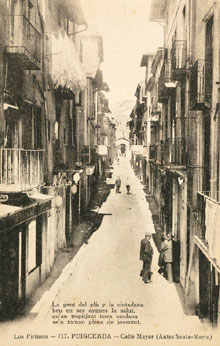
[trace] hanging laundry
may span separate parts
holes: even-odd
[[[79,60],[75,46],[72,40],[68,37],[66,33],[51,34],[52,52],[52,78],[55,86],[67,87],[76,93],[82,90],[86,87],[87,80],[84,72],[83,72],[81,64]]]

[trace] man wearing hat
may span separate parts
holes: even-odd
[[[147,233],[146,231],[145,236],[145,238],[141,240],[140,253],[140,260],[144,261],[143,262],[143,268],[141,272],[142,279],[145,283],[149,283],[151,278],[152,273],[151,272],[151,266],[153,254],[153,249],[150,242],[151,237],[151,233]]]
[[[167,278],[168,282],[172,283],[173,282],[172,265],[173,260],[172,249],[172,240],[173,238],[171,233],[169,231],[163,238],[163,240],[161,244],[160,253],[160,258],[164,260],[163,261],[165,266],[165,277]]]

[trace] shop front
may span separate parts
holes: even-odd
[[[47,275],[48,251],[52,245],[52,238],[48,239],[51,231],[48,227],[48,221],[51,211],[51,197],[39,193],[32,198],[22,193],[16,196],[13,195],[9,196],[8,203],[12,203],[14,200],[14,205],[8,204],[1,204],[0,209],[0,258],[1,267],[0,282],[0,303],[1,315],[3,319],[12,315],[18,311],[19,307],[23,305],[31,296],[33,292],[43,281]],[[17,207],[16,204],[21,204]]]

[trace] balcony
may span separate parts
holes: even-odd
[[[162,161],[163,155],[163,142],[164,141],[160,140],[157,145],[156,161],[158,164],[162,164],[164,162]]]
[[[84,166],[86,166],[90,161],[90,146],[83,146],[81,152],[81,159]]]
[[[168,99],[172,92],[172,88],[169,88],[165,86],[165,83],[169,83],[171,80],[171,67],[170,60],[166,60],[168,61],[164,62],[158,82],[158,102],[163,103],[167,103],[168,101]]]
[[[190,80],[190,108],[193,110],[200,110],[204,107],[205,101],[205,60],[197,60],[193,66],[191,71]]]
[[[151,144],[149,147],[149,160],[151,161],[155,161],[157,156],[157,148],[156,144]]]
[[[5,48],[7,56],[8,55],[25,70],[40,70],[41,56],[41,46],[42,40],[41,35],[29,21],[25,16],[16,15],[14,16],[10,16],[11,36],[9,45]]]
[[[183,138],[170,138],[165,141],[163,147],[163,162],[164,160],[166,164],[171,164],[180,165],[182,166],[186,164],[185,142],[185,139]]]
[[[171,54],[171,79],[175,81],[182,81],[186,74],[186,60],[187,56],[186,51],[186,40],[174,40],[172,45]]]
[[[162,141],[158,141],[157,144],[151,144],[149,147],[149,161],[154,162],[156,162],[158,164],[162,164],[163,145]]]
[[[197,192],[198,219],[197,217],[199,227],[197,227],[196,235],[202,242],[201,244],[205,246],[208,251],[209,256],[215,259],[218,265],[220,265],[220,258],[219,245],[220,235],[219,231],[220,209],[220,191],[214,192],[207,191],[203,192]]]
[[[13,149],[0,148],[0,190],[6,192],[14,192],[23,191],[43,184],[44,181],[43,176],[43,164],[44,150],[35,150]]]

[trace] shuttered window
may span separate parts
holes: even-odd
[[[32,121],[32,106],[27,104],[25,106],[23,117],[23,125],[22,138],[23,148],[26,149],[31,149],[32,147],[32,126],[33,128]]]

